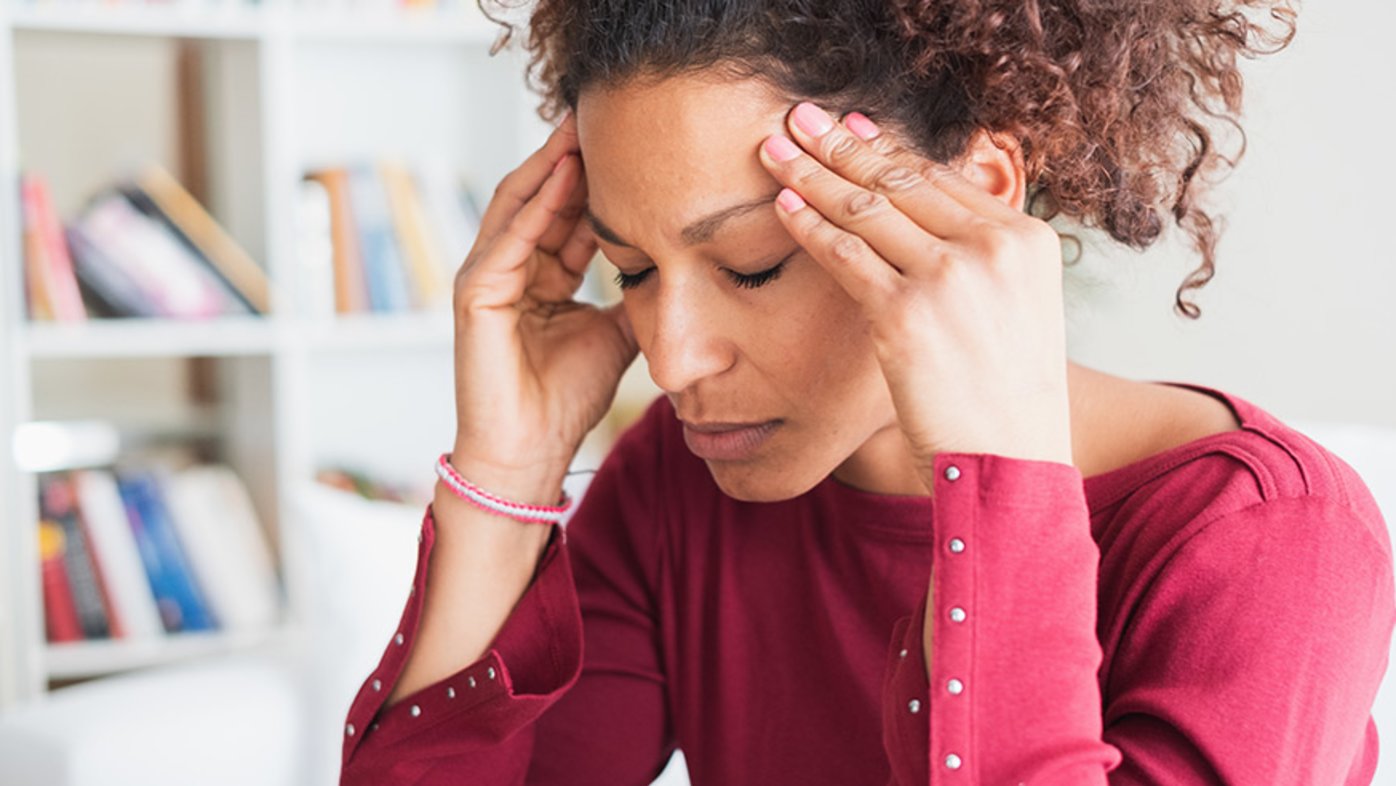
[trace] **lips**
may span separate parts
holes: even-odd
[[[686,444],[693,453],[706,460],[737,461],[752,458],[779,427],[782,421],[771,421],[742,423],[720,422],[693,424],[683,421],[683,431]]]

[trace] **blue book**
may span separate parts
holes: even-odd
[[[410,310],[411,306],[407,273],[393,221],[385,185],[374,166],[367,164],[357,164],[349,169],[350,190],[355,222],[359,232],[361,254],[369,287],[371,309],[376,312],[393,312]]]
[[[162,621],[167,632],[212,630],[217,627],[180,543],[154,474],[148,471],[117,470],[118,491],[125,505],[139,552],[156,599]]]

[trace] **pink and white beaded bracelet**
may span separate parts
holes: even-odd
[[[450,453],[442,453],[436,464],[436,473],[457,496],[485,510],[530,523],[547,523],[560,522],[573,501],[564,488],[560,503],[556,506],[544,506],[521,503],[508,500],[491,493],[471,483],[461,476],[449,462]]]

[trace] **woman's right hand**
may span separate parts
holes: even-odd
[[[587,433],[599,423],[611,405],[621,377],[639,349],[621,303],[602,309],[572,300],[598,247],[588,224],[580,220],[587,195],[574,114],[569,112],[543,145],[500,182],[485,211],[475,243],[455,277],[454,291],[457,434],[451,463],[469,479],[497,493],[552,497],[517,501],[555,505],[561,481]]]

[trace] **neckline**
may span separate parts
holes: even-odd
[[[1224,442],[1245,431],[1256,431],[1264,412],[1246,399],[1218,388],[1196,383],[1173,380],[1151,379],[1144,382],[1194,390],[1216,398],[1228,407],[1238,422],[1237,428],[1204,436],[1104,472],[1082,478],[1088,507],[1093,511],[1156,474],[1162,469],[1180,462],[1184,457],[1207,451],[1217,442]],[[926,495],[881,494],[847,485],[830,474],[808,492],[845,522],[876,532],[908,540],[929,541],[932,536],[928,518],[932,510],[932,499]]]

